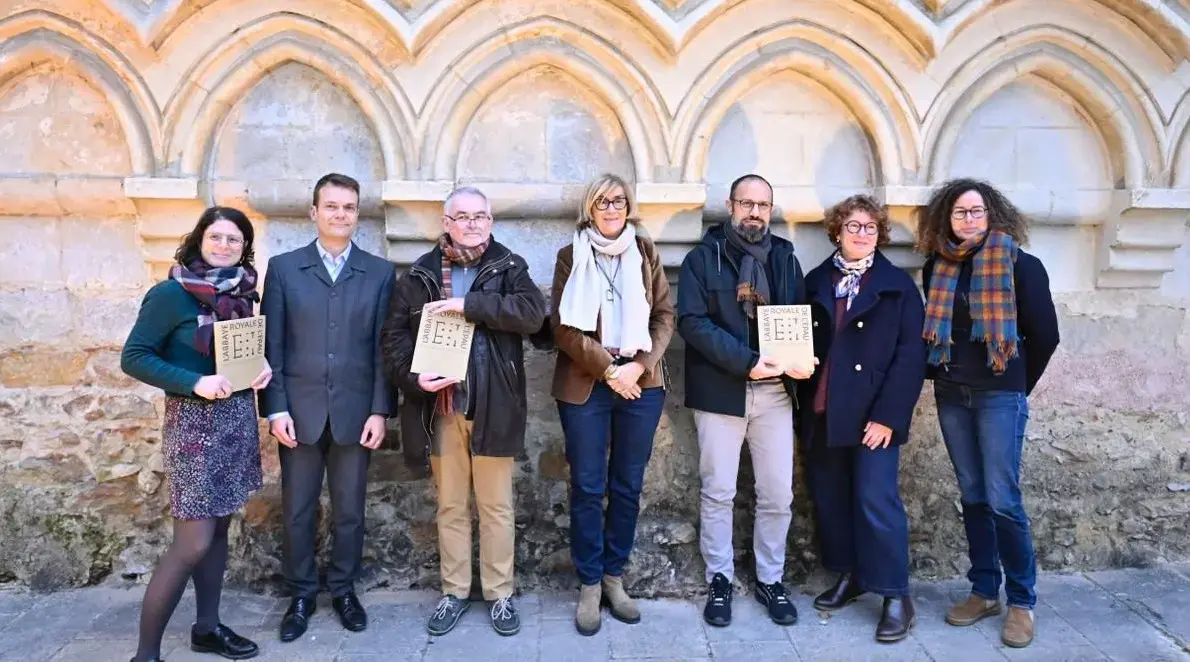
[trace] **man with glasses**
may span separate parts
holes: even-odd
[[[362,557],[367,469],[371,451],[379,447],[385,436],[385,420],[391,412],[390,396],[378,361],[379,337],[396,274],[388,261],[366,252],[351,241],[359,220],[359,182],[341,174],[327,174],[315,184],[310,216],[317,226],[317,239],[304,247],[275,257],[269,263],[260,311],[267,317],[265,353],[275,376],[261,395],[260,408],[279,444],[284,525],[283,572],[292,600],[279,628],[281,641],[291,641],[303,635],[315,608],[319,588],[316,555],[316,515],[325,471],[331,494],[333,543],[325,584],[342,625],[351,632],[365,630],[368,618],[353,589]]]
[[[470,494],[474,487],[480,530],[480,581],[494,630],[505,637],[518,633],[521,622],[511,598],[514,591],[514,521],[513,478],[516,456],[523,453],[527,411],[522,337],[540,330],[546,315],[546,300],[530,277],[526,261],[493,239],[490,203],[480,190],[466,186],[452,192],[444,203],[443,233],[433,249],[419,258],[396,284],[382,333],[382,359],[387,378],[405,393],[400,422],[405,460],[417,469],[424,469],[428,457],[438,494],[437,519],[443,596],[430,617],[427,629],[433,636],[449,633],[469,606],[472,582],[472,546]],[[432,312],[456,312],[475,325],[465,381],[411,370],[421,315]]]
[[[789,626],[797,621],[797,612],[783,583],[786,541],[792,517],[794,441],[794,379],[807,379],[811,373],[793,369],[783,372],[777,361],[758,352],[757,307],[805,303],[803,274],[791,243],[770,233],[773,191],[766,179],[751,173],[733,182],[727,203],[731,219],[708,230],[702,241],[686,257],[681,267],[678,296],[678,329],[685,342],[685,404],[694,411],[700,451],[701,500],[700,509],[700,545],[710,589],[703,618],[714,627],[730,624],[734,571],[733,543],[733,508],[742,444],[748,442],[755,478],[756,508],[753,538],[756,573],[755,595],[776,623]]]

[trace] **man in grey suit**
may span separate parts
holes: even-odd
[[[347,176],[329,173],[316,183],[310,215],[317,225],[318,239],[307,246],[270,259],[260,311],[267,317],[266,355],[275,377],[261,397],[261,409],[279,443],[284,521],[283,572],[293,598],[279,629],[282,642],[302,636],[315,609],[318,586],[315,535],[315,520],[325,470],[331,495],[334,539],[326,586],[343,627],[354,632],[366,629],[367,616],[354,591],[363,547],[367,467],[371,451],[381,444],[392,405],[379,359],[379,339],[395,277],[395,268],[384,259],[367,253],[352,242],[359,215],[359,183]]]

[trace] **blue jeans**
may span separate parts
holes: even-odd
[[[581,405],[558,402],[571,478],[570,519],[571,555],[582,585],[598,585],[604,575],[621,576],[633,546],[645,469],[652,452],[654,437],[663,408],[665,392],[661,387],[642,389],[640,399],[624,400],[603,383],[597,382],[587,402]],[[603,501],[606,493],[608,503],[605,516]]]
[[[959,484],[971,566],[968,576],[974,594],[987,599],[998,599],[1001,581],[1001,564],[1008,605],[1032,609],[1035,604],[1036,563],[1028,518],[1024,511],[1019,481],[1023,440],[1028,416],[1028,405],[1025,393],[1014,391],[982,391],[943,381],[935,381],[935,394],[941,429]]]

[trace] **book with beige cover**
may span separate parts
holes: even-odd
[[[759,334],[759,350],[761,354],[779,361],[784,372],[797,367],[803,371],[812,371],[814,354],[810,305],[768,305],[758,307],[757,319]]]
[[[465,381],[475,325],[467,321],[461,313],[423,313],[419,326],[412,364],[411,373],[430,373]]]
[[[266,319],[264,315],[249,318],[220,321],[213,323],[216,363],[216,373],[228,379],[236,391],[247,389],[260,374],[266,365],[265,352],[265,339]]]

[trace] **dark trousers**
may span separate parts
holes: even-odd
[[[660,387],[643,389],[639,399],[627,400],[620,397],[605,384],[595,383],[590,399],[582,405],[557,402],[566,442],[566,453],[571,476],[570,527],[572,558],[582,585],[597,585],[604,575],[621,576],[633,546],[639,509],[639,499],[646,467],[652,451],[654,437],[663,407],[666,392]],[[603,502],[606,493],[608,502],[605,515]]]
[[[862,445],[828,449],[825,440],[826,419],[820,416],[815,426],[817,432],[808,456],[809,483],[814,504],[824,568],[839,573],[853,573],[864,590],[888,597],[903,596],[909,594],[909,541],[907,517],[898,490],[899,446],[872,450]]]
[[[314,444],[300,444],[295,448],[279,447],[284,525],[283,572],[292,597],[314,597],[318,591],[316,536],[316,519],[325,471],[329,485],[332,511],[333,547],[327,574],[327,590],[335,597],[354,591],[353,581],[357,578],[363,549],[366,482],[370,451],[357,443],[337,444],[332,441],[329,422],[320,439]]]
[[[1028,410],[1026,394],[1014,391],[980,391],[937,380],[935,391],[940,426],[959,484],[971,566],[968,576],[974,594],[989,599],[999,599],[1002,566],[1007,601],[1010,606],[1032,608],[1036,602],[1036,565],[1029,520],[1024,510],[1020,484],[1021,457]]]

